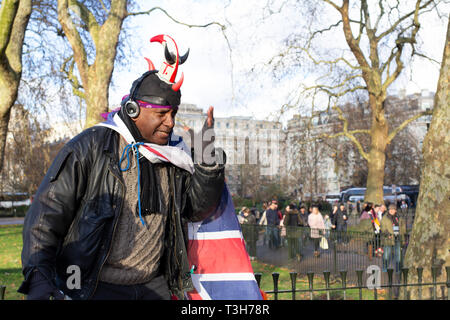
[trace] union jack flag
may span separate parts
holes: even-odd
[[[187,294],[188,298],[194,300],[258,300],[262,299],[245,246],[240,226],[234,208],[231,196],[225,184],[220,203],[216,210],[209,218],[197,223],[189,223],[188,228],[189,241],[188,246],[188,258],[191,265],[197,267],[192,275],[192,279],[195,289]]]

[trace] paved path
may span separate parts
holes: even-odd
[[[0,218],[0,225],[6,225],[23,224],[24,222],[24,218],[22,217],[14,217],[10,218]]]

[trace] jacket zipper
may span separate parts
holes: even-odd
[[[112,168],[108,168],[108,169],[111,173],[119,182],[122,186],[122,201],[120,207],[119,213],[116,219],[116,221],[114,225],[112,234],[111,238],[111,242],[114,237],[114,236],[119,219],[122,212],[123,202],[124,202],[125,190],[125,186],[118,176],[110,169]],[[96,282],[94,289],[89,297],[90,298],[93,296],[97,288],[100,274],[103,267],[109,256],[111,249],[112,245],[110,243],[108,250],[108,251],[101,265],[97,275]]]

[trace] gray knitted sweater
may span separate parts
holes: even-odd
[[[150,281],[153,277],[157,275],[161,257],[163,254],[165,225],[168,217],[162,213],[153,213],[149,215],[143,216],[146,226],[143,226],[138,216],[135,212],[138,199],[137,188],[137,174],[136,161],[134,157],[130,157],[131,163],[129,170],[122,172],[126,187],[125,197],[123,207],[113,239],[110,253],[100,273],[100,281],[114,284],[129,285],[145,283]],[[157,164],[155,166],[156,177],[161,184],[163,192],[163,198],[167,206],[169,199],[168,171],[166,166]],[[125,141],[121,137],[119,146],[119,150],[123,150],[126,145]],[[126,162],[121,165],[125,168]]]

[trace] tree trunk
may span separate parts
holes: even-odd
[[[386,154],[386,150],[388,138],[388,126],[384,116],[384,111],[381,101],[371,97],[369,101],[372,111],[372,122],[370,131],[371,141],[368,163],[368,175],[366,188],[365,201],[380,204],[383,202],[383,189],[385,169]]]
[[[85,92],[86,114],[85,128],[91,127],[102,120],[100,114],[108,111],[109,86],[113,72],[119,37],[123,21],[127,15],[127,0],[117,0],[111,2],[111,6],[106,21],[101,25],[95,20],[92,12],[79,1],[71,0],[58,0],[58,19],[65,33],[73,51],[76,64],[80,75],[82,86]],[[71,6],[78,7],[81,13],[80,18],[83,19],[85,24],[89,26],[89,31],[92,41],[91,45],[96,49],[95,61],[92,65],[88,63],[87,50],[80,34],[74,26],[69,10]]]
[[[96,124],[102,120],[101,113],[107,112],[108,110],[109,88],[109,84],[112,73],[112,69],[109,74],[109,79],[107,74],[102,74],[94,73],[90,74],[89,81],[89,85],[86,91],[86,119],[84,127],[88,128]]]
[[[11,1],[5,0],[1,2],[0,17],[0,105],[0,173],[3,168],[5,146],[11,109],[16,100],[22,72],[22,47],[26,29],[31,13],[31,0]]]
[[[439,78],[434,102],[434,106],[431,124],[423,145],[423,154],[424,158],[420,185],[420,189],[413,228],[410,238],[410,242],[405,257],[405,266],[410,268],[411,280],[417,281],[417,276],[416,268],[423,267],[423,282],[432,282],[431,267],[436,265],[439,269],[437,280],[446,282],[445,271],[442,267],[450,266],[450,181],[450,137],[448,133],[450,129],[450,99],[449,92],[450,86],[449,82],[450,72],[450,21],[449,21],[446,40]],[[412,299],[417,298],[418,290],[410,288],[409,294]],[[425,299],[430,298],[429,290],[423,290],[421,296]]]

